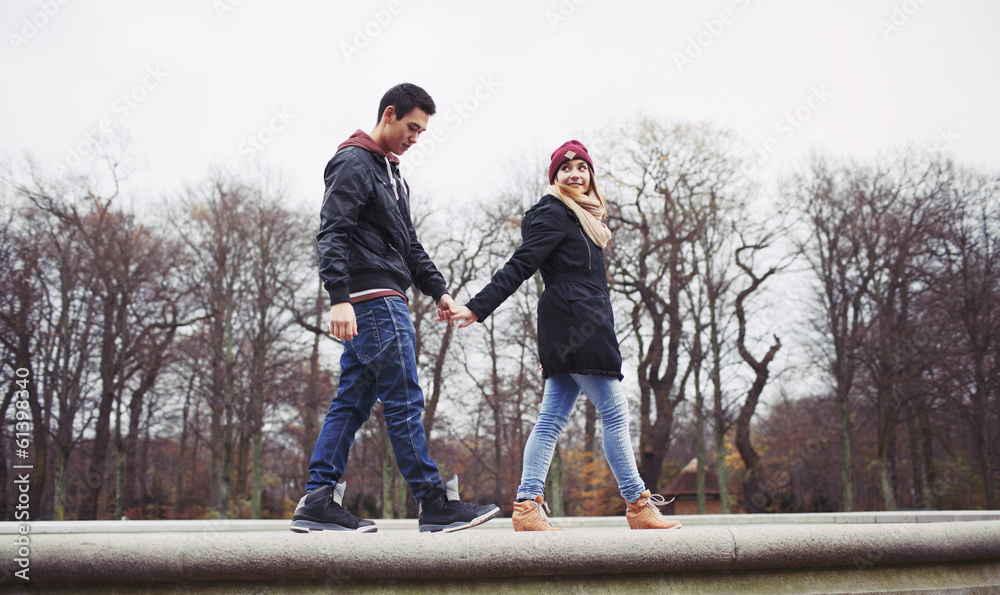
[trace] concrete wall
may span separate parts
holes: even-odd
[[[480,528],[449,534],[418,533],[415,521],[379,522],[382,531],[372,534],[324,532],[301,535],[287,531],[287,521],[190,521],[165,532],[171,522],[103,522],[102,531],[78,532],[88,523],[31,523],[26,545],[18,545],[17,523],[0,523],[4,546],[0,586],[78,592],[190,590],[209,589],[216,593],[265,587],[274,592],[304,592],[336,586],[341,591],[376,585],[386,591],[491,592],[515,589],[521,592],[578,592],[588,590],[675,592],[911,592],[927,589],[972,593],[1000,592],[1000,520],[899,523],[738,522],[741,516],[726,515],[730,524],[694,525],[671,531],[629,531],[618,518],[616,526],[586,524],[586,519],[553,519],[568,530],[557,533],[514,533],[508,519],[497,519]],[[29,583],[13,575],[27,557]]]

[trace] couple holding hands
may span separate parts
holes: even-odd
[[[527,279],[540,270],[545,288],[538,302],[538,350],[545,382],[540,413],[525,445],[522,479],[514,501],[513,523],[516,531],[554,530],[545,514],[544,483],[556,444],[582,390],[594,404],[602,420],[604,452],[626,504],[626,518],[631,529],[676,528],[681,524],[663,517],[656,506],[664,503],[662,496],[651,494],[639,476],[629,434],[628,404],[620,385],[622,361],[615,332],[602,252],[612,236],[604,222],[605,202],[596,186],[594,164],[584,145],[572,139],[553,152],[544,196],[524,214],[521,225],[522,243],[486,287],[462,307],[447,293],[446,282],[417,239],[409,211],[409,188],[399,171],[399,156],[416,143],[437,109],[432,98],[422,88],[405,82],[387,91],[380,102],[377,123],[369,135],[359,130],[341,144],[325,170],[325,190],[317,245],[320,275],[331,301],[330,333],[344,341],[339,386],[323,424],[309,466],[310,480],[293,516],[291,530],[298,532],[324,530],[377,531],[373,521],[359,519],[343,508],[343,475],[354,438],[377,399],[382,401],[385,421],[397,465],[419,506],[419,531],[455,531],[481,524],[501,514],[498,506],[461,502],[456,475],[444,483],[428,451],[422,422],[423,396],[417,377],[413,328],[404,294],[411,284],[437,302],[438,319],[465,327],[484,320]]]

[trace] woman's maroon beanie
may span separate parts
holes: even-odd
[[[562,144],[552,155],[549,170],[549,184],[553,183],[557,172],[563,163],[575,159],[581,159],[588,163],[592,171],[594,171],[594,166],[585,146],[577,140],[571,140]]]

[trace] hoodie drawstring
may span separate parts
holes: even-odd
[[[396,179],[391,170],[390,163],[387,157],[383,157],[387,168],[387,174],[388,174],[397,203],[399,202],[399,196],[397,190],[397,183]]]

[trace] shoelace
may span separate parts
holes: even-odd
[[[548,523],[548,517],[546,513],[551,513],[547,502],[543,500],[540,504],[537,502],[532,500],[531,503],[534,504],[540,515]]]
[[[657,507],[664,506],[674,501],[676,496],[672,497],[670,500],[666,500],[661,494],[653,494],[646,500],[649,504]]]
[[[546,513],[551,513],[551,512],[547,503],[547,502],[544,501],[538,506],[541,510],[540,511],[543,518],[548,519],[548,517]]]

